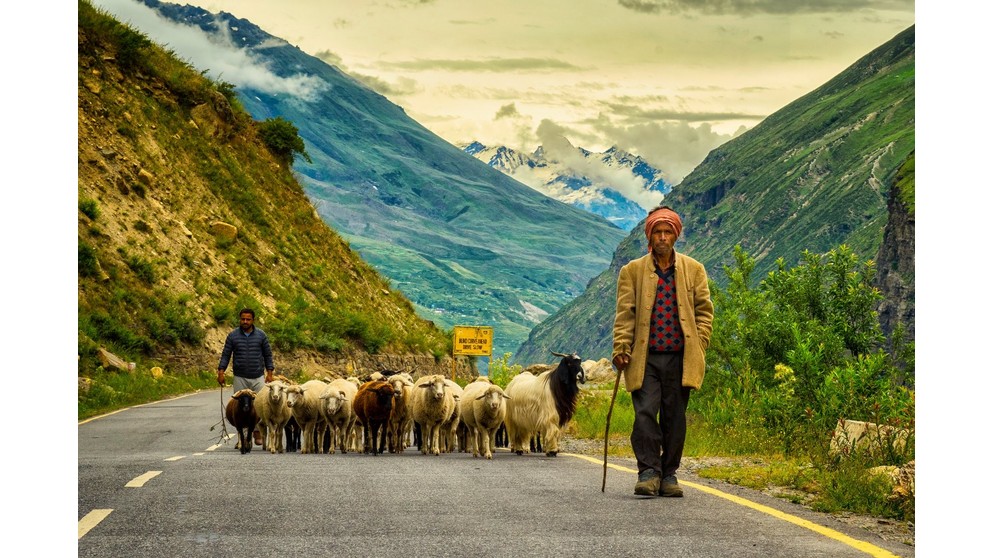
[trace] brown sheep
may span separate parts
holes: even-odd
[[[387,423],[389,419],[395,393],[391,384],[383,380],[367,382],[360,387],[355,397],[353,406],[358,421],[363,425],[364,439],[364,453],[371,453],[375,455],[383,452],[386,446]]]

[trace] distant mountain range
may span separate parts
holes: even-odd
[[[226,13],[214,14],[199,8],[144,0],[145,4],[174,21],[199,28],[219,45],[230,41],[274,75],[289,82],[311,84],[305,96],[269,90],[256,86],[238,86],[235,91],[245,107],[258,121],[280,116],[296,125],[313,162],[297,161],[294,167],[319,215],[414,304],[418,314],[447,329],[455,325],[493,325],[495,355],[515,351],[536,323],[582,292],[589,280],[605,267],[625,232],[603,218],[548,197],[478,161],[409,118],[401,108],[334,67],[269,34],[247,20]],[[543,354],[534,362],[549,362],[553,356]]]
[[[915,25],[864,56],[827,83],[772,114],[755,127],[712,151],[664,200],[682,215],[685,229],[675,248],[705,263],[710,277],[718,286],[726,286],[725,266],[733,266],[736,245],[757,260],[752,278],[761,280],[782,261],[786,266],[796,265],[805,249],[822,255],[844,243],[864,260],[877,258],[889,216],[888,198],[900,168],[911,167],[915,145]],[[625,263],[646,253],[646,238],[638,226],[617,248],[610,266],[591,282],[584,293],[538,325],[513,357],[516,362],[525,364],[568,338],[584,358],[605,358],[611,354],[617,273]],[[891,302],[910,305],[897,309],[901,315],[912,316],[913,300]],[[911,202],[915,188],[907,193],[904,186],[901,195]],[[911,280],[912,271],[901,271]]]
[[[602,153],[596,153],[580,148],[569,147],[568,158],[547,156],[543,145],[529,155],[505,146],[486,146],[477,141],[461,146],[463,150],[492,167],[548,196],[603,217],[620,228],[629,231],[646,216],[646,210],[657,205],[672,188],[664,179],[661,171],[638,156],[613,147]]]

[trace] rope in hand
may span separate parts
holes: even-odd
[[[222,442],[226,444],[228,440],[232,437],[227,431],[226,429],[225,410],[223,393],[224,387],[222,384],[220,387],[220,403],[221,405],[220,410],[221,418],[219,423],[210,427],[210,431],[212,431],[220,424],[221,428],[221,432],[218,443]]]

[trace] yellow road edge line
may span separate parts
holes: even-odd
[[[218,443],[207,448],[205,451],[213,451],[223,446],[221,445],[223,444]]]
[[[79,520],[78,527],[78,540],[84,536],[111,513],[114,509],[94,509],[81,519]]]
[[[186,457],[184,456],[172,456],[174,457],[166,458],[165,461],[169,462],[181,460],[182,459]]]
[[[808,529],[827,537],[838,541],[877,558],[899,558],[899,556],[865,541],[859,540],[834,530],[815,523],[764,505],[756,503],[741,497],[723,492],[717,489],[707,486],[680,480],[679,485],[687,486],[770,515],[774,517]],[[604,461],[583,455],[568,453],[561,453],[560,455],[578,458],[602,466]],[[637,474],[636,470],[626,467],[614,465],[607,463],[607,467],[622,471]]]
[[[158,475],[162,473],[162,471],[149,471],[133,479],[126,484],[125,487],[133,487],[131,488],[143,487],[145,483]]]

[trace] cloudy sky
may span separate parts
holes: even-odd
[[[183,0],[215,13],[224,11],[243,18],[356,77],[403,108],[409,115],[451,143],[500,144],[528,152],[563,136],[573,145],[600,152],[614,145],[644,157],[678,183],[713,148],[821,84],[916,21],[912,0],[500,0],[481,2],[458,0],[391,0],[358,2],[347,0]],[[202,49],[184,54],[196,66],[219,73],[218,51]],[[133,0],[94,0],[96,4],[126,20],[134,19]],[[170,33],[164,37],[180,55],[184,39]],[[234,67],[225,67],[224,80],[237,84]],[[155,30],[136,21],[132,23],[155,39]]]

